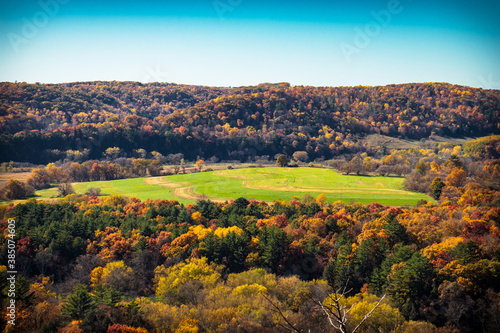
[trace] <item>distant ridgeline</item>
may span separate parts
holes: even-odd
[[[228,88],[153,83],[145,84],[133,82],[80,82],[65,84],[0,83],[0,161],[46,163],[63,159],[76,160],[102,158],[108,148],[115,148],[115,157],[132,157],[139,151],[164,155],[182,153],[188,159],[218,157],[216,158],[244,161],[251,157],[284,153],[290,155],[297,151],[306,151],[311,159],[322,157],[329,158],[348,153],[355,153],[372,149],[360,139],[370,134],[381,134],[398,138],[420,139],[435,135],[458,137],[500,134],[500,91],[479,89],[442,83],[408,84],[373,87],[313,87],[291,86],[287,83],[269,84],[248,87]]]

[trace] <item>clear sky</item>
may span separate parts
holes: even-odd
[[[341,0],[289,0],[285,1],[259,0],[164,0],[160,1],[96,0],[0,0],[0,81],[18,81],[52,83],[103,80],[157,81],[218,86],[239,86],[270,82],[289,82],[294,85],[335,86],[358,85],[381,85],[394,83],[439,81],[478,87],[500,89],[500,1],[486,0],[471,1],[457,0]]]

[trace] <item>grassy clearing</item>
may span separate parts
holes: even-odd
[[[102,181],[79,183],[73,183],[74,190],[78,194],[83,194],[91,187],[100,188],[102,195],[120,195],[128,197],[135,197],[144,200],[149,198],[154,199],[159,199],[178,200],[184,203],[188,203],[188,201],[180,199],[171,194],[170,190],[158,184],[147,183],[146,181],[150,179],[157,179],[161,180],[162,177],[156,177],[154,178],[138,178],[107,181]],[[37,191],[36,194],[40,199],[47,198],[53,198],[57,196],[57,188],[51,188],[49,189]]]
[[[229,170],[165,177],[170,181],[176,183],[181,182],[191,184],[190,188],[196,193],[203,194],[212,199],[221,200],[243,196],[249,199],[269,201],[280,200],[291,200],[294,196],[301,197],[307,193],[315,197],[323,192],[327,196],[327,203],[339,200],[346,202],[355,201],[363,203],[377,202],[389,205],[403,205],[408,204],[413,205],[420,199],[431,200],[426,195],[404,191],[402,188],[403,178],[385,177],[345,176],[327,169],[305,168],[246,168],[248,169]],[[185,187],[179,185],[179,190]]]
[[[413,205],[421,199],[430,200],[428,196],[418,193],[409,192],[402,189],[404,178],[388,177],[344,176],[328,169],[310,168],[286,168],[269,167],[265,168],[249,168],[230,170],[225,170],[159,177],[140,178],[98,182],[78,183],[73,184],[76,194],[84,193],[90,187],[99,187],[104,195],[118,194],[129,197],[136,197],[143,200],[147,198],[177,200],[182,203],[193,203],[202,196],[215,201],[223,201],[240,197],[271,202],[275,200],[290,200],[295,196],[300,198],[307,194],[316,197],[323,192],[327,196],[327,202],[333,202],[339,200],[346,202],[354,201],[366,204],[372,202],[378,202],[385,205]],[[42,198],[48,198],[57,196],[57,190],[53,188],[36,192]]]

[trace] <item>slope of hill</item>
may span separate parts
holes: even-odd
[[[408,84],[373,87],[313,87],[291,86],[287,83],[265,84],[250,87],[224,88],[152,83],[144,84],[133,82],[85,82],[53,85],[46,84],[0,83],[0,145],[2,161],[50,162],[64,157],[68,150],[86,150],[88,158],[100,158],[108,147],[118,147],[124,155],[131,156],[135,150],[157,151],[164,155],[182,152],[189,158],[218,156],[218,158],[244,160],[249,156],[306,151],[311,158],[326,157],[368,150],[357,140],[369,134],[379,134],[402,138],[419,139],[435,135],[460,137],[500,133],[500,91],[479,89],[442,83]]]

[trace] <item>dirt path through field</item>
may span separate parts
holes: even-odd
[[[173,182],[168,180],[163,177],[153,177],[151,178],[146,178],[145,177],[144,182],[149,185],[160,185],[169,188],[178,188],[176,187],[191,185],[190,183],[184,182],[177,182],[179,183]]]
[[[194,187],[191,183],[183,182],[178,183],[167,180],[163,177],[154,177],[152,178],[145,178],[144,181],[146,184],[155,185],[159,185],[171,189],[171,193],[175,196],[184,199],[196,201],[205,198],[215,202],[223,202],[227,201],[227,199],[208,197],[204,197],[194,191]]]

